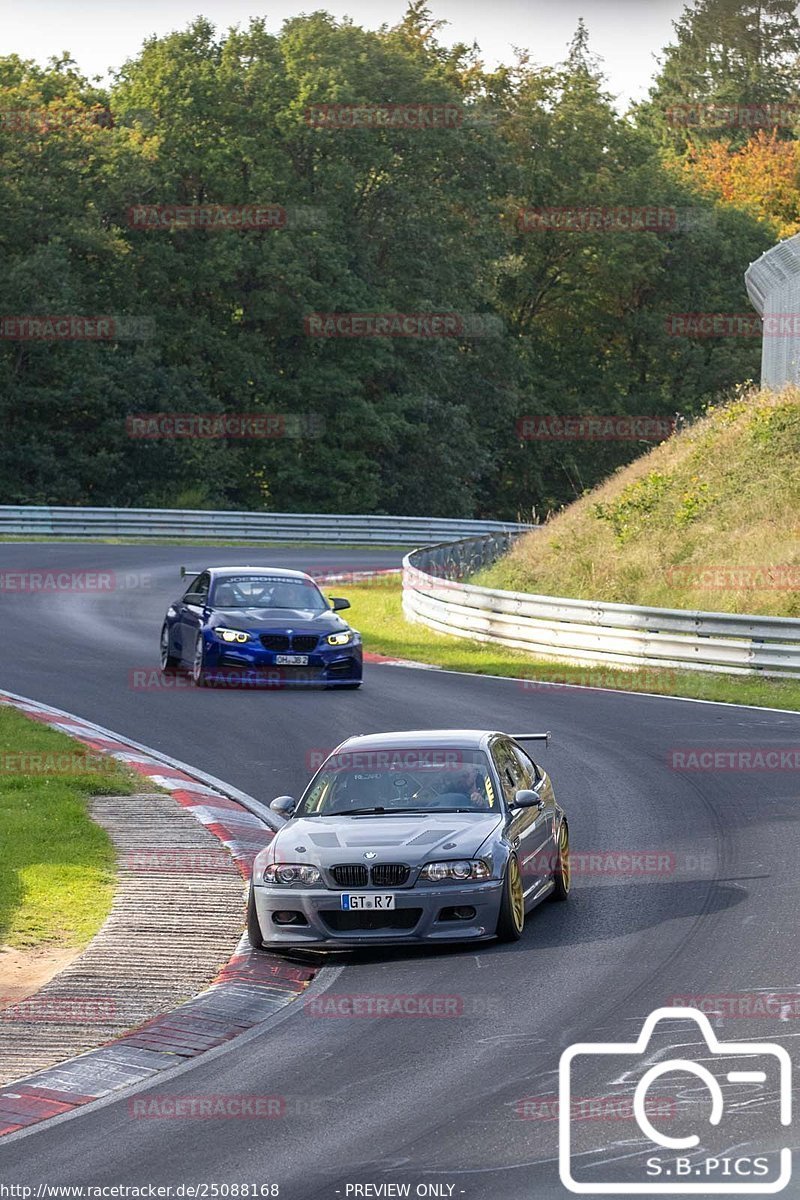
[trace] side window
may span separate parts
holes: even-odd
[[[203,601],[207,600],[210,583],[210,576],[206,573],[196,578],[191,584],[184,596],[184,601],[188,595],[197,594],[203,596]]]
[[[184,593],[181,600],[185,600],[186,596],[194,593],[200,578],[199,576],[193,579],[189,584]]]
[[[512,748],[515,757],[523,773],[525,780],[523,787],[530,789],[535,788],[540,778],[540,774],[536,766],[526,753],[518,746],[515,743]]]
[[[517,791],[528,786],[525,780],[521,766],[518,762],[509,743],[503,741],[495,743],[492,749],[492,754],[498,773],[507,805],[512,805]]]
[[[331,791],[331,781],[329,776],[323,775],[317,782],[312,790],[306,798],[303,807],[305,814],[318,813],[322,807],[329,807],[328,803]]]

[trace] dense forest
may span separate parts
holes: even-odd
[[[656,429],[693,417],[740,382],[759,377],[759,329],[742,336],[702,336],[678,314],[751,312],[742,279],[749,261],[800,226],[800,29],[791,0],[698,0],[686,9],[659,61],[648,100],[619,113],[581,23],[561,65],[541,67],[528,58],[488,71],[476,47],[444,45],[444,31],[421,0],[414,0],[400,25],[372,32],[317,11],[269,33],[262,19],[223,34],[199,17],[187,30],[151,40],[101,89],[67,57],[43,66],[11,56],[0,59],[0,409],[0,502],[526,517],[559,508],[647,447],[644,425],[617,439],[557,435],[582,415],[655,418]],[[181,414],[180,427],[203,436],[170,436],[142,414]]]

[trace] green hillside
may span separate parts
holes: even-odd
[[[701,610],[800,616],[800,390],[788,389],[778,394],[752,390],[721,406],[615,474],[547,522],[542,530],[520,540],[509,554],[476,580],[485,585],[541,594]]]

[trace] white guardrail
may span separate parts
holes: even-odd
[[[125,537],[213,539],[267,542],[301,542],[411,546],[490,533],[514,534],[534,527],[512,522],[415,517],[158,509],[0,506],[0,536],[63,537]]]
[[[792,678],[800,678],[800,619],[663,609],[519,593],[468,585],[460,581],[504,552],[516,537],[536,526],[507,522],[414,517],[61,507],[0,506],[0,537],[134,537],[240,541],[363,544],[403,546],[429,544],[406,555],[403,561],[403,607],[406,617],[441,632],[498,644],[567,662],[637,667],[652,666]]]
[[[761,674],[772,677],[800,678],[800,619],[641,607],[513,592],[474,586],[459,581],[495,556],[498,538],[485,537],[418,549],[406,555],[403,562],[403,609],[406,617],[438,631],[502,645],[570,663],[596,663],[625,667],[657,666],[741,675]]]

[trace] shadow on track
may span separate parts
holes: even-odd
[[[393,946],[317,949],[275,949],[270,952],[288,961],[308,966],[367,965],[398,961],[457,958],[462,956],[512,954],[541,947],[576,945],[616,939],[676,919],[705,915],[726,910],[742,902],[748,895],[746,888],[707,881],[687,881],[670,883],[633,883],[577,888],[566,905],[541,904],[527,915],[525,932],[518,943],[502,944],[494,940],[441,944],[402,944]]]

